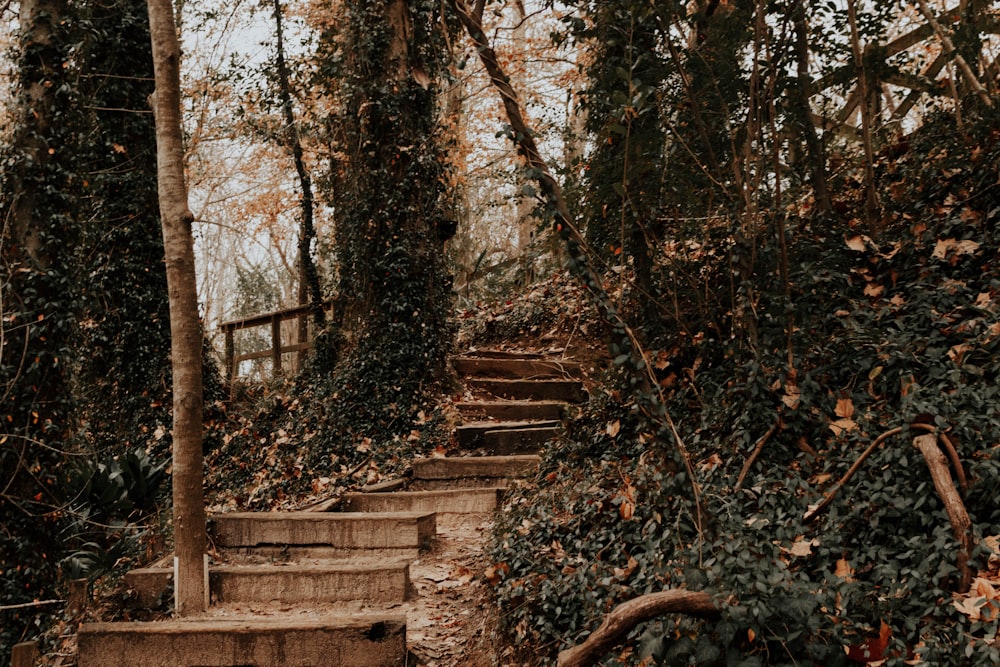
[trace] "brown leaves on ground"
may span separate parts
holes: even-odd
[[[857,423],[853,420],[854,412],[854,406],[851,398],[840,398],[837,402],[835,410],[835,415],[840,418],[830,423],[830,427],[834,434],[838,436],[844,433],[852,431],[857,428]]]

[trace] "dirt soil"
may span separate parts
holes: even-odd
[[[411,564],[410,577],[416,591],[413,599],[403,605],[407,616],[407,637],[412,667],[490,667],[499,663],[494,651],[492,636],[495,613],[488,599],[488,584],[482,575],[489,564],[484,552],[492,526],[492,515],[438,514],[437,538],[433,548]]]

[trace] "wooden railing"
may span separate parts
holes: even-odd
[[[230,384],[238,377],[239,362],[267,358],[272,359],[272,369],[275,376],[280,375],[282,368],[282,354],[305,351],[312,347],[312,341],[300,333],[308,329],[304,325],[299,328],[299,341],[289,345],[282,344],[281,325],[283,321],[296,320],[305,323],[312,312],[312,305],[302,305],[224,322],[219,325],[225,336],[225,369]],[[271,331],[271,346],[265,349],[236,354],[234,333],[238,330],[269,326]],[[323,308],[328,310],[333,303],[325,301]]]

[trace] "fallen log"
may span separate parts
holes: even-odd
[[[704,592],[683,590],[668,590],[638,597],[620,604],[607,615],[600,627],[591,634],[583,643],[560,652],[557,663],[559,667],[585,667],[595,664],[610,650],[620,643],[639,624],[665,614],[678,613],[703,618],[718,618],[720,611],[710,595]]]

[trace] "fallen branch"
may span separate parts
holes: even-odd
[[[610,650],[617,645],[639,624],[665,614],[678,613],[703,618],[717,618],[721,613],[709,594],[704,592],[681,590],[669,590],[645,595],[625,602],[619,605],[608,614],[600,627],[591,634],[583,643],[560,652],[557,663],[559,667],[584,667],[595,664]]]
[[[819,504],[804,515],[803,520],[807,523],[815,519],[832,501],[835,496],[856,473],[861,466],[870,456],[886,439],[903,431],[903,427],[896,427],[884,433],[876,438],[854,463],[848,471],[827,493]],[[960,485],[964,492],[967,488],[967,481],[962,464],[954,445],[944,433],[940,433],[932,424],[914,423],[909,425],[909,430],[918,430],[933,434],[943,443],[953,466]]]
[[[960,582],[958,592],[964,593],[969,590],[972,579],[972,572],[969,566],[969,560],[972,548],[971,522],[965,507],[952,479],[945,456],[938,446],[938,437],[932,433],[915,437],[913,444],[922,454],[927,464],[935,487],[948,515],[954,535],[959,544],[956,565],[960,573]]]
[[[811,522],[831,503],[833,499],[840,490],[854,475],[872,453],[887,439],[892,436],[902,432],[902,427],[896,427],[884,433],[876,438],[854,463],[848,471],[827,493],[822,501],[814,508],[806,513],[803,519],[806,523]]]

